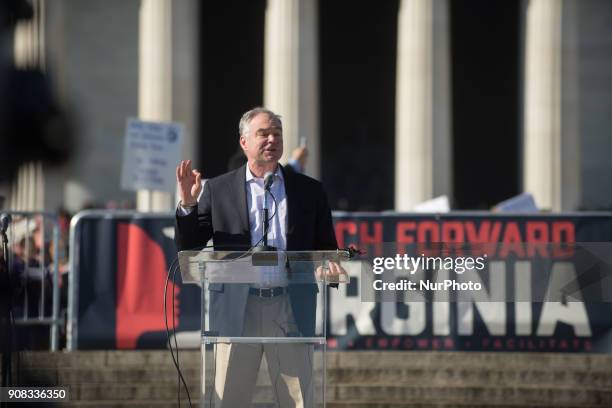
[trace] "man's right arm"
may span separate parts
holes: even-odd
[[[186,250],[197,250],[203,248],[213,235],[210,188],[209,183],[204,183],[202,194],[197,207],[187,209],[177,208],[175,219],[175,242],[179,251]]]

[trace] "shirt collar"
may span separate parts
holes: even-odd
[[[247,163],[245,167],[246,167],[246,183],[253,181],[261,180],[261,182],[263,182],[263,178],[258,178],[253,175],[249,168],[248,163]],[[274,174],[276,178],[276,180],[279,180],[284,183],[284,180],[283,173],[281,170],[281,166],[279,163]]]

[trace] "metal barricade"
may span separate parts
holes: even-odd
[[[117,338],[127,326],[118,325],[118,316],[123,315],[117,310],[121,302],[117,297],[118,287],[117,281],[119,256],[116,251],[122,230],[121,225],[133,224],[138,225],[139,230],[166,240],[166,259],[171,260],[176,257],[176,248],[173,243],[174,233],[174,214],[170,212],[166,213],[146,213],[129,210],[84,210],[74,215],[70,220],[68,284],[69,288],[68,298],[66,332],[66,351],[72,351],[82,349],[105,349],[117,347]],[[159,264],[163,271],[162,278],[166,278],[168,265]],[[199,297],[196,303],[197,321],[200,319]],[[143,242],[136,239],[131,243],[137,247]],[[165,338],[159,342],[158,348],[165,347]],[[156,244],[163,253],[163,245],[159,241]],[[156,288],[163,290],[163,281]],[[158,306],[163,307],[160,294]],[[164,330],[163,326],[152,330]],[[181,309],[185,320],[185,309]],[[135,248],[128,245],[122,248]],[[160,310],[159,317],[164,316]]]
[[[36,212],[14,212],[6,212],[11,215],[12,221],[7,232],[9,243],[9,251],[8,262],[13,293],[13,313],[16,326],[23,327],[49,326],[49,346],[51,351],[57,351],[59,347],[59,337],[61,325],[65,322],[60,315],[60,278],[59,261],[60,257],[66,257],[65,248],[61,248],[59,220],[56,214]]]

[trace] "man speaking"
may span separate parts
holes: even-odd
[[[281,117],[267,109],[259,107],[244,113],[239,124],[239,143],[248,160],[246,164],[235,170],[209,180],[202,187],[201,174],[192,168],[190,160],[182,161],[177,168],[177,181],[181,200],[177,209],[176,226],[176,240],[179,251],[202,248],[212,237],[215,249],[234,249],[240,246],[246,249],[262,242],[264,227],[262,211],[265,195],[272,194],[275,208],[271,208],[267,239],[267,244],[281,251],[316,250],[336,250],[337,246],[329,205],[321,183],[302,174],[286,171],[278,162],[284,152]],[[285,268],[272,268],[259,282],[248,285],[210,284],[210,328],[221,336],[275,337],[292,336],[314,336],[317,286],[313,284],[290,284]],[[250,406],[262,355],[266,358],[276,402],[280,407],[312,407],[313,397],[312,346],[304,344],[217,344],[215,380],[215,407],[234,408]],[[343,273],[337,264],[330,263],[330,274],[337,275]],[[267,173],[268,186],[264,186],[264,177]]]

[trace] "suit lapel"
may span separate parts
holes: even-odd
[[[250,230],[248,213],[246,191],[246,164],[239,168],[236,173],[236,179],[234,183],[234,197],[236,197],[236,203],[239,215],[242,230],[250,237]]]
[[[287,250],[292,250],[295,246],[294,240],[295,234],[294,234],[297,223],[296,217],[298,213],[296,209],[298,197],[296,197],[295,184],[293,179],[293,175],[291,171],[287,171],[279,163],[285,182],[285,190],[287,201],[287,221],[286,230]]]

